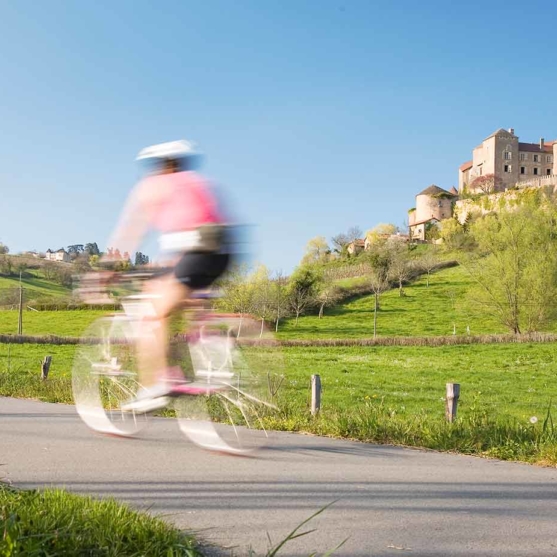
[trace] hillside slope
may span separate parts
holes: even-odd
[[[400,297],[397,289],[386,292],[381,297],[377,323],[377,336],[422,336],[451,335],[455,325],[457,334],[466,334],[468,330],[472,334],[508,333],[489,312],[482,308],[474,308],[473,303],[467,297],[467,293],[472,284],[472,279],[463,267],[454,267],[431,274],[429,288],[425,275],[405,288],[405,296]],[[322,319],[312,315],[301,317],[296,327],[294,319],[287,320],[282,324],[279,334],[280,338],[286,339],[305,338],[360,338],[373,336],[373,313],[374,301],[372,295],[364,295],[352,299],[334,308],[326,309]]]

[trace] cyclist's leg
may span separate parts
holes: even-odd
[[[138,350],[140,381],[143,386],[149,387],[161,380],[160,373],[165,371],[167,366],[168,330],[169,318],[173,312],[182,307],[190,295],[191,289],[176,279],[173,273],[159,278],[151,280],[146,286],[147,293],[155,296],[152,303],[155,313],[155,319],[147,321],[144,325],[144,332],[140,336],[138,344]]]

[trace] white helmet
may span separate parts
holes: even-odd
[[[139,153],[136,160],[155,159],[177,159],[201,154],[194,142],[183,140],[179,140],[155,145],[144,148]]]

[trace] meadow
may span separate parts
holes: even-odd
[[[99,310],[71,310],[49,311],[37,311],[27,310],[23,312],[23,335],[47,335],[79,337],[94,320],[110,312]],[[0,310],[0,334],[16,334],[18,329],[18,312],[14,310]]]
[[[377,324],[377,336],[430,336],[460,334],[487,334],[508,332],[494,317],[489,308],[477,306],[466,296],[474,281],[463,267],[453,267],[431,274],[429,278],[429,288],[427,276],[422,276],[414,282],[404,287],[404,296],[400,296],[397,289],[393,289],[381,295]],[[357,296],[333,308],[326,308],[322,320],[316,315],[308,315],[300,317],[297,326],[294,319],[286,319],[279,329],[279,337],[283,339],[324,338],[368,338],[373,336],[373,317],[374,299],[372,295]],[[361,284],[362,279],[349,279],[339,282],[340,286],[349,287]]]
[[[378,442],[418,446],[531,461],[557,463],[557,438],[550,437],[555,433],[549,420],[544,426],[550,405],[557,397],[555,346],[551,343],[467,345],[439,347],[286,347],[282,349],[284,380],[279,392],[280,413],[269,418],[269,425],[276,429],[299,431]],[[71,368],[76,345],[0,345],[0,396],[16,396],[54,402],[72,403]],[[461,389],[457,424],[447,424],[444,419],[445,386],[446,382],[459,382]],[[317,418],[310,415],[310,380],[312,374],[320,374],[322,383],[322,410]],[[49,379],[40,381],[40,363],[46,354],[53,356]]]

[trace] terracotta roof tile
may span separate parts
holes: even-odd
[[[464,163],[459,167],[460,171],[464,172],[467,170],[468,170],[473,167],[473,161],[466,161],[468,162]]]

